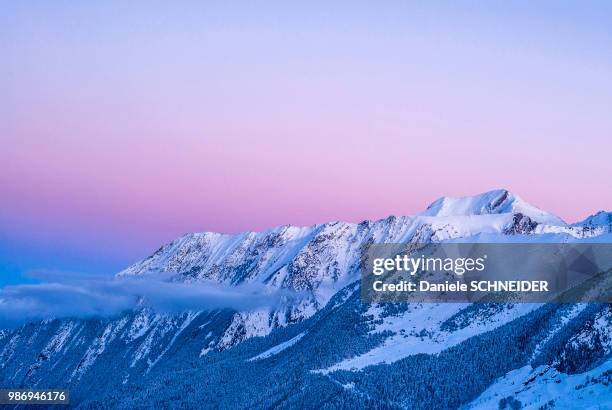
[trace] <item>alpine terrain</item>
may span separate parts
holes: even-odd
[[[506,190],[496,190],[471,197],[438,199],[420,214],[358,223],[332,222],[308,227],[282,226],[262,232],[248,232],[232,235],[208,232],[188,234],[166,244],[151,255],[116,274],[118,279],[167,275],[167,280],[189,284],[213,282],[242,289],[254,284],[282,297],[268,306],[242,309],[228,308],[172,313],[157,311],[143,301],[138,307],[110,317],[56,317],[0,331],[0,387],[5,388],[70,388],[72,405],[84,408],[286,408],[493,409],[612,408],[612,306],[603,304],[396,304],[367,305],[360,301],[359,268],[364,249],[374,243],[437,242],[466,238],[473,242],[612,242],[612,213],[603,211],[571,225],[531,205]]]

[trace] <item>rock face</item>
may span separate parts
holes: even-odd
[[[172,280],[188,283],[210,280],[227,285],[256,284],[274,290],[283,290],[299,296],[280,306],[243,311],[228,309],[177,314],[163,314],[142,308],[118,317],[103,319],[59,319],[27,324],[13,330],[0,331],[0,386],[70,386],[78,403],[83,403],[92,387],[102,381],[116,390],[125,386],[135,398],[137,389],[151,389],[157,381],[149,378],[190,368],[199,377],[219,370],[219,360],[228,360],[236,371],[248,372],[285,355],[292,355],[301,365],[277,364],[265,370],[266,374],[291,371],[304,376],[304,383],[323,383],[325,389],[344,384],[342,396],[351,393],[350,383],[359,384],[358,380],[338,382],[333,375],[359,371],[371,365],[405,366],[402,362],[414,354],[437,355],[464,346],[487,332],[501,334],[520,320],[531,326],[532,317],[543,307],[527,305],[503,305],[491,306],[449,305],[365,306],[360,303],[358,294],[359,264],[364,249],[372,243],[437,242],[457,238],[491,242],[504,241],[505,235],[522,235],[525,241],[538,241],[542,235],[558,237],[559,241],[578,241],[589,237],[608,238],[611,231],[610,214],[601,213],[569,226],[555,216],[533,207],[506,190],[496,190],[472,197],[438,199],[421,214],[357,223],[335,222],[306,227],[282,226],[262,232],[249,232],[233,235],[206,232],[185,235],[165,245],[148,257],[118,273],[117,277],[169,274]],[[499,376],[536,358],[566,371],[585,370],[597,360],[605,360],[609,353],[609,310],[589,311],[558,308],[550,316],[559,318],[558,323],[546,326],[538,321],[538,330],[527,338],[533,342],[522,347],[515,362],[496,368]],[[238,407],[261,407],[271,397],[261,392],[261,402],[252,402],[250,397],[236,402]],[[463,403],[481,393],[492,381],[485,377],[481,390],[461,399]],[[585,353],[590,348],[588,358],[576,364],[574,349]],[[593,321],[590,327],[577,327],[577,319]],[[401,407],[416,407],[407,397]],[[118,397],[115,404],[131,406]],[[298,394],[279,390],[279,395]],[[394,404],[381,397],[379,403]],[[309,357],[319,351],[319,357]],[[337,350],[328,348],[335,343]]]
[[[518,213],[513,216],[512,224],[504,229],[504,233],[509,235],[522,234],[528,234],[533,232],[538,225],[538,223],[534,221],[529,217],[520,213]]]

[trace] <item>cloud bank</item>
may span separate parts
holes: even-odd
[[[0,328],[11,328],[24,323],[44,319],[67,317],[110,317],[139,306],[146,306],[160,312],[171,313],[226,308],[238,310],[245,310],[276,306],[297,295],[284,291],[272,290],[261,284],[248,284],[236,286],[222,285],[212,281],[190,283],[178,282],[166,275],[147,275],[139,277],[117,278],[75,274],[65,274],[39,273],[35,275],[42,283],[7,286],[0,290]]]

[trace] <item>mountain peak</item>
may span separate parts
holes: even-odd
[[[445,196],[438,199],[428,206],[426,210],[423,214],[429,216],[448,216],[471,215],[506,213],[508,208],[512,206],[516,198],[512,193],[504,189],[498,189],[472,196],[456,197]]]
[[[531,205],[509,191],[505,189],[496,189],[473,196],[455,197],[442,197],[432,203],[421,215],[426,216],[435,216],[442,217],[499,214],[503,214],[510,213],[515,214],[520,213],[528,216],[532,219],[538,222],[543,222],[556,225],[566,225],[561,219],[538,208]]]

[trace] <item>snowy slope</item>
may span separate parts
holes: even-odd
[[[497,311],[489,311],[485,309],[477,315],[473,317],[468,325],[459,329],[450,329],[444,326],[445,322],[468,307],[468,304],[411,304],[405,312],[391,315],[385,314],[381,306],[372,306],[366,314],[372,316],[375,324],[370,333],[392,332],[392,336],[388,337],[382,344],[365,353],[340,362],[328,368],[316,371],[325,374],[338,370],[360,370],[367,366],[383,363],[392,363],[413,355],[424,353],[429,354],[436,354],[473,336],[496,328],[528,313],[541,305],[531,304],[505,305]]]
[[[461,216],[495,214],[521,214],[526,215],[538,223],[544,223],[549,225],[564,226],[565,224],[561,219],[553,215],[535,207],[527,203],[517,196],[506,190],[500,189],[487,192],[479,195],[455,198],[451,197],[444,197],[439,199],[430,205],[422,214],[428,216]]]
[[[517,401],[521,403],[521,408],[537,410],[542,408],[555,409],[590,409],[594,410],[607,409],[612,409],[612,359],[591,370],[580,374],[569,375],[558,371],[552,366],[539,366],[535,368],[528,366],[512,371],[498,380],[479,397],[464,408],[467,409],[494,409],[501,408],[500,401],[504,400],[508,402]]]

